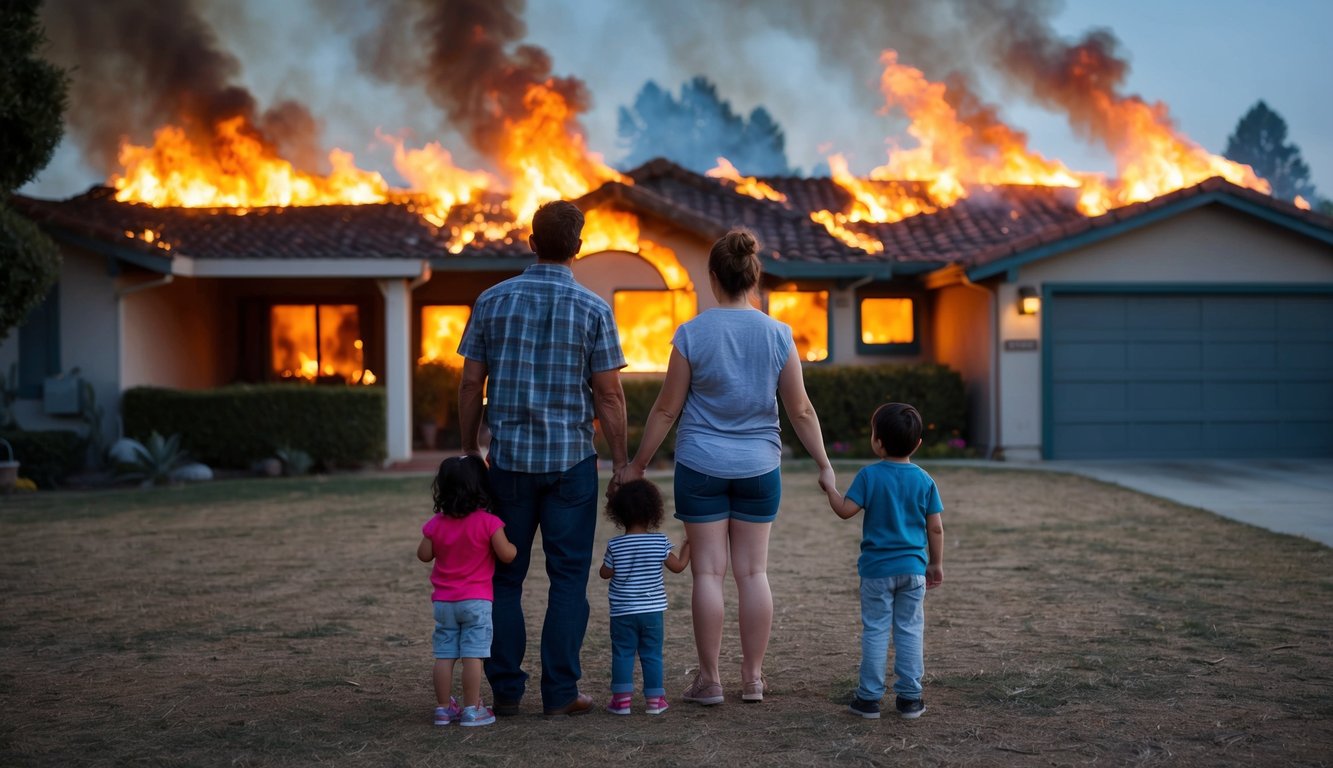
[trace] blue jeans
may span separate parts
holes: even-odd
[[[664,696],[662,651],[664,634],[663,611],[610,617],[610,633],[612,645],[611,693],[629,693],[634,690],[633,679],[634,660],[636,653],[641,663],[645,698]]]
[[[894,671],[897,678],[894,689],[897,695],[913,700],[922,698],[921,679],[924,673],[923,648],[925,575],[904,574],[878,579],[862,579],[860,588],[863,629],[861,662],[856,696],[862,700],[878,701],[884,696],[887,655],[891,632],[894,647]]]
[[[521,668],[528,642],[522,606],[523,583],[528,571],[535,534],[540,527],[549,589],[540,647],[542,670],[541,691],[544,708],[564,707],[576,698],[581,675],[580,654],[589,616],[587,588],[597,516],[598,486],[595,455],[565,471],[546,473],[518,473],[492,466],[489,475],[497,514],[505,523],[506,536],[519,550],[511,564],[497,562],[494,576],[493,639],[490,657],[483,666],[496,701],[517,702],[524,696],[528,674]]]

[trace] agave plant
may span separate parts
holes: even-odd
[[[143,488],[158,484],[164,484],[170,481],[172,472],[189,460],[188,454],[180,447],[180,434],[174,434],[165,438],[154,430],[146,444],[129,438],[125,441],[133,457],[131,461],[119,464],[117,473],[121,478],[140,481]]]

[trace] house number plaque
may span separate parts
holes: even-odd
[[[1004,351],[1034,351],[1038,350],[1038,341],[1035,339],[1010,339],[1004,341]]]

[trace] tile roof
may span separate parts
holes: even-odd
[[[1333,220],[1216,178],[1154,199],[1116,209],[1096,218],[1078,213],[1073,189],[1003,185],[971,189],[970,196],[951,207],[891,223],[849,223],[848,228],[874,237],[885,245],[884,253],[872,254],[836,239],[808,215],[815,210],[847,211],[852,197],[829,178],[774,177],[762,180],[787,196],[786,202],[760,200],[734,192],[731,182],[705,177],[659,158],[626,173],[632,183],[608,183],[575,201],[586,209],[610,205],[659,219],[711,241],[736,224],[754,229],[769,260],[815,264],[960,264],[970,268],[1130,219],[1194,197],[1219,193],[1261,206],[1323,230],[1333,231]],[[451,227],[476,218],[503,223],[499,196],[452,210],[443,227],[435,227],[415,211],[420,200],[407,196],[391,204],[248,209],[244,214],[224,209],[159,208],[115,201],[112,189],[96,188],[63,202],[15,196],[10,201],[18,211],[49,227],[116,247],[161,257],[183,254],[196,258],[283,259],[420,258],[447,263],[449,259],[496,258],[520,261],[532,259],[524,238],[514,234],[504,239],[472,243],[455,257],[447,251]],[[866,182],[870,184],[927,199],[912,182]],[[141,235],[151,229],[153,243]]]

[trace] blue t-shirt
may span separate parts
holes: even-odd
[[[666,611],[667,605],[663,574],[663,564],[672,552],[672,542],[662,533],[622,534],[609,540],[603,562],[604,566],[614,571],[608,590],[611,617],[635,614]]]
[[[676,462],[703,474],[730,479],[753,477],[769,473],[781,464],[781,448],[777,398],[778,379],[794,344],[790,327],[753,308],[712,308],[678,327],[671,344],[691,365],[691,379],[677,429]]]
[[[943,512],[942,502],[933,479],[922,468],[910,463],[881,461],[859,470],[845,496],[863,509],[863,533],[857,573],[863,578],[883,578],[906,574],[924,575],[928,562],[926,523],[928,516]]]

